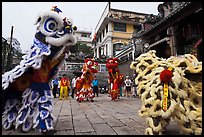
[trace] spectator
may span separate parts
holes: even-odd
[[[95,75],[93,82],[92,80],[92,83],[94,95],[96,95],[98,98],[98,92],[99,86],[98,85],[98,81]]]
[[[124,81],[126,92],[126,97],[130,96],[129,97],[131,96],[131,92],[132,82],[129,77],[130,76],[126,76],[126,80]]]
[[[123,93],[123,84],[121,84],[119,88],[119,97],[122,97]]]
[[[76,94],[76,82],[77,76],[76,76],[72,79],[71,83],[72,87],[72,94],[71,95],[73,99],[74,97],[75,92]]]
[[[63,97],[66,99],[68,99],[68,88],[69,84],[68,81],[69,83],[67,76],[66,78],[66,74],[64,74],[60,81],[60,98],[59,96],[60,101]]]
[[[60,83],[61,77],[59,77],[58,80],[58,90],[57,93],[59,97],[60,91]]]
[[[67,80],[68,80],[68,84],[67,88],[68,96],[70,95],[71,91],[71,84],[70,77],[68,77]]]
[[[56,78],[58,77],[54,78],[52,82],[53,88],[53,94],[54,98],[56,98],[56,94],[58,89],[58,84],[59,84],[58,82],[58,78]]]

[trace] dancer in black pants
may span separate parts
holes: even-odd
[[[95,76],[93,81],[92,82],[93,89],[94,95],[98,97],[98,80],[96,78],[96,76]]]
[[[55,78],[53,81],[53,94],[54,98],[56,98],[56,94],[58,90],[58,86],[59,82],[58,84],[58,78]]]

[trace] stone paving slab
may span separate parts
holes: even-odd
[[[118,135],[139,135],[137,131],[131,129],[130,127],[126,126],[123,126],[119,127],[113,127],[113,128],[116,132]]]
[[[74,135],[96,135],[96,132],[78,132]]]
[[[98,116],[87,116],[87,117],[92,124],[104,124],[108,122],[104,121],[104,119]]]
[[[126,125],[119,120],[114,117],[111,117],[111,116],[103,119],[112,127],[120,126],[119,127],[121,126],[125,126]]]
[[[78,120],[74,121],[74,126],[75,132],[94,132],[94,130],[92,126],[88,120]]]
[[[138,111],[141,106],[141,102],[139,98],[134,98],[128,97],[130,98],[122,97],[116,101],[112,101],[108,94],[99,94],[99,97],[95,97],[95,102],[86,101],[79,103],[75,99],[69,98],[69,100],[60,100],[57,98],[53,98],[53,114],[57,120],[54,123],[54,127],[56,131],[52,134],[57,135],[144,135],[144,132],[147,126],[144,118],[143,118],[138,115]],[[32,130],[27,133],[22,133],[18,130],[10,130],[6,131],[2,128],[2,135],[41,135],[41,133],[36,130]],[[167,129],[166,134],[175,135],[180,133],[177,123],[172,120],[166,128]]]
[[[117,135],[117,133],[112,129],[114,128],[110,128],[112,127],[107,124],[93,124],[93,127],[97,135]]]

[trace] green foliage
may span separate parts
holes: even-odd
[[[84,52],[82,53],[86,56],[92,55],[93,57],[93,51],[91,47],[87,46],[88,45],[80,42],[78,42],[74,45],[76,46],[71,47],[70,50],[70,52],[73,54],[70,56],[74,57],[78,57],[79,53],[82,52]]]

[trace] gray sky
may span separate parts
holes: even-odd
[[[21,47],[23,51],[29,49],[34,37],[36,31],[36,27],[34,23],[39,13],[50,10],[52,6],[58,6],[62,11],[64,15],[73,19],[73,24],[77,26],[79,30],[89,30],[93,32],[108,2],[2,2],[2,37],[6,38],[10,37],[11,30],[11,26],[14,26],[14,30],[13,37],[18,39],[17,40],[21,43]],[[124,10],[143,13],[158,15],[157,7],[161,2],[111,2],[111,8]]]

